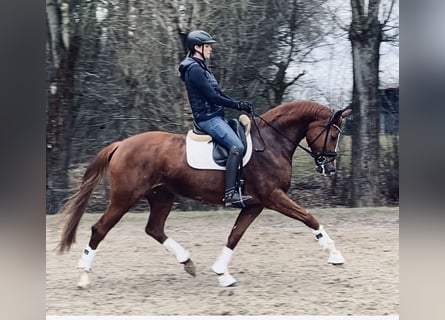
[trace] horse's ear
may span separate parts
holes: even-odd
[[[342,110],[340,110],[341,112],[341,117],[344,118],[345,118],[351,114],[352,110],[351,108],[346,108]]]
[[[332,122],[337,124],[340,123],[340,120],[346,118],[352,111],[352,109],[348,108],[344,108],[346,109],[337,110],[332,118]]]

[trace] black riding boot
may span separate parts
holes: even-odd
[[[232,206],[242,208],[246,206],[248,200],[251,199],[251,196],[245,195],[240,194],[241,191],[238,186],[238,169],[241,163],[242,157],[237,149],[235,148],[230,150],[226,165],[225,184],[225,199],[224,197],[225,206]]]

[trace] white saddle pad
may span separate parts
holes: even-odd
[[[190,130],[186,138],[186,156],[188,165],[196,169],[208,169],[225,170],[225,166],[221,166],[216,163],[213,159],[212,153],[213,151],[213,142],[205,141],[197,141],[190,138],[190,134],[193,130]],[[247,145],[246,153],[243,159],[243,167],[247,164],[251,157],[252,153],[252,143],[251,136],[249,133],[246,137]]]

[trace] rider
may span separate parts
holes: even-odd
[[[241,101],[235,100],[223,93],[220,89],[214,76],[205,64],[205,60],[209,58],[212,52],[211,44],[217,42],[206,32],[201,30],[197,30],[189,33],[186,40],[186,45],[189,52],[187,56],[180,64],[179,69],[181,78],[185,83],[195,125],[201,130],[207,133],[215,140],[229,151],[229,154],[226,165],[225,184],[225,195],[224,200],[225,206],[244,207],[246,203],[251,197],[247,195],[240,194],[239,188],[237,188],[238,180],[238,170],[242,163],[242,159],[245,149],[242,142],[228,124],[224,114],[224,108],[231,108],[252,113],[252,104],[247,101]]]

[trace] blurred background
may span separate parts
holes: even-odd
[[[281,1],[241,0],[237,1],[127,0],[46,0],[46,169],[46,214],[55,214],[78,184],[89,161],[101,149],[110,143],[148,130],[163,130],[176,133],[186,133],[191,127],[191,114],[184,85],[179,77],[178,66],[187,54],[184,43],[188,32],[200,28],[210,33],[217,42],[213,47],[213,55],[208,64],[225,92],[236,99],[251,100],[255,105],[259,114],[285,102],[295,100],[314,100],[335,109],[350,107],[353,111],[345,125],[339,148],[338,171],[334,177],[323,177],[315,172],[313,159],[299,150],[295,153],[292,184],[288,194],[304,207],[326,207],[399,206],[399,2],[392,0],[373,1],[295,0]],[[106,180],[102,187],[98,187],[89,205],[89,212],[105,210],[108,197],[108,189]],[[178,197],[175,208],[179,210],[210,210],[218,207]],[[148,210],[147,204],[141,203],[134,211]]]

